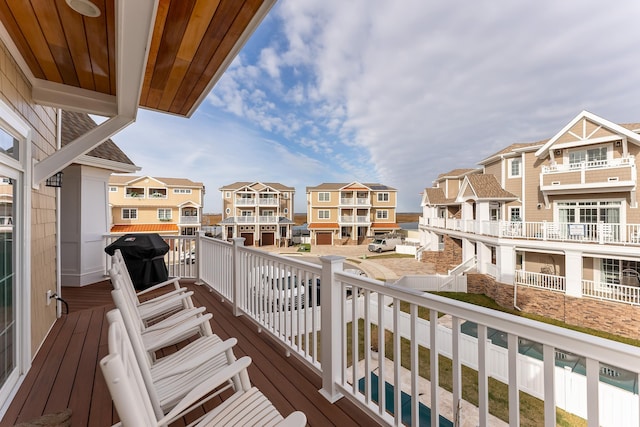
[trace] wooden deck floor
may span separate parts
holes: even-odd
[[[33,366],[0,424],[6,426],[30,420],[45,414],[71,408],[73,412],[72,426],[109,426],[119,421],[97,362],[107,354],[107,324],[105,313],[113,307],[110,295],[111,286],[108,281],[82,288],[63,288],[62,297],[69,303],[70,313],[57,321],[33,362]],[[212,325],[214,332],[222,338],[237,337],[238,343],[234,350],[237,357],[248,355],[254,360],[249,369],[250,379],[274,404],[284,416],[298,409],[306,413],[309,425],[327,426],[378,425],[375,421],[345,398],[332,405],[318,393],[321,383],[317,375],[293,357],[286,358],[283,347],[273,341],[265,334],[258,334],[255,326],[243,317],[233,317],[229,306],[203,287],[188,284],[195,292],[195,305],[204,306],[214,315]]]

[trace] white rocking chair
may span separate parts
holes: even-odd
[[[194,307],[191,297],[194,293],[179,285],[179,278],[173,278],[157,284],[142,291],[136,291],[124,259],[120,249],[116,249],[112,257],[112,265],[110,272],[113,270],[121,274],[123,279],[121,289],[134,301],[141,318],[146,322],[151,322],[157,319],[184,309]],[[173,284],[173,289],[169,288],[167,292],[161,295],[145,300],[141,300],[145,295],[168,286]]]
[[[110,352],[117,352],[121,354],[133,353],[148,391],[152,398],[152,405],[156,416],[161,417],[171,409],[192,389],[210,376],[233,363],[236,359],[231,348],[238,342],[233,338],[223,341],[215,335],[200,338],[174,353],[156,360],[152,360],[142,347],[142,343],[139,335],[127,335],[123,317],[117,308],[107,313],[107,318],[110,325],[108,343]],[[234,388],[238,388],[240,380],[236,380]]]
[[[225,367],[217,372],[205,377],[203,381],[187,393],[166,415],[157,416],[154,410],[153,396],[148,392],[139,366],[127,341],[123,336],[124,331],[115,323],[109,326],[110,340],[124,344],[109,349],[109,354],[100,361],[100,366],[123,427],[158,426],[166,426],[210,400],[211,392],[220,388],[225,389],[234,377],[239,377],[239,386],[234,394],[212,410],[191,423],[187,427],[222,426],[244,426],[257,423],[262,426],[306,426],[306,417],[302,412],[296,411],[284,419],[270,401],[256,387],[251,387],[247,371],[251,359],[246,356]]]
[[[209,322],[213,315],[205,312],[205,307],[184,309],[152,325],[147,325],[141,317],[135,305],[122,289],[125,285],[123,276],[112,268],[111,273],[111,280],[114,287],[111,293],[116,306],[122,313],[129,335],[140,334],[146,351],[151,354],[160,349],[187,339],[195,335],[206,336],[214,335]]]

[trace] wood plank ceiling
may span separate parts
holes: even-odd
[[[262,6],[268,0],[159,0],[139,106],[183,116],[190,116],[228,63],[229,55],[234,55],[257,15],[264,12]],[[115,0],[91,0],[102,11],[98,18],[85,17],[72,10],[64,0],[0,0],[0,19],[34,78],[109,95],[116,96],[116,50]]]

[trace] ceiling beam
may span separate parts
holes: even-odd
[[[135,121],[139,103],[139,99],[142,88],[148,55],[149,47],[153,33],[158,0],[116,0],[116,84],[115,115],[106,115],[112,117],[85,134],[80,136],[46,158],[33,166],[33,181],[34,188],[50,176],[74,162],[76,158],[90,151]],[[83,99],[76,99],[77,103]],[[83,112],[92,112],[87,109]],[[97,97],[89,97],[90,100]]]

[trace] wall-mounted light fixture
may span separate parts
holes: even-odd
[[[58,187],[56,188],[62,187],[62,178],[63,172],[61,171],[57,173],[48,178],[45,182],[47,187]]]
[[[93,3],[89,0],[65,0],[68,5],[75,11],[80,14],[84,16],[91,17],[96,17],[100,16],[101,12],[99,8]]]

